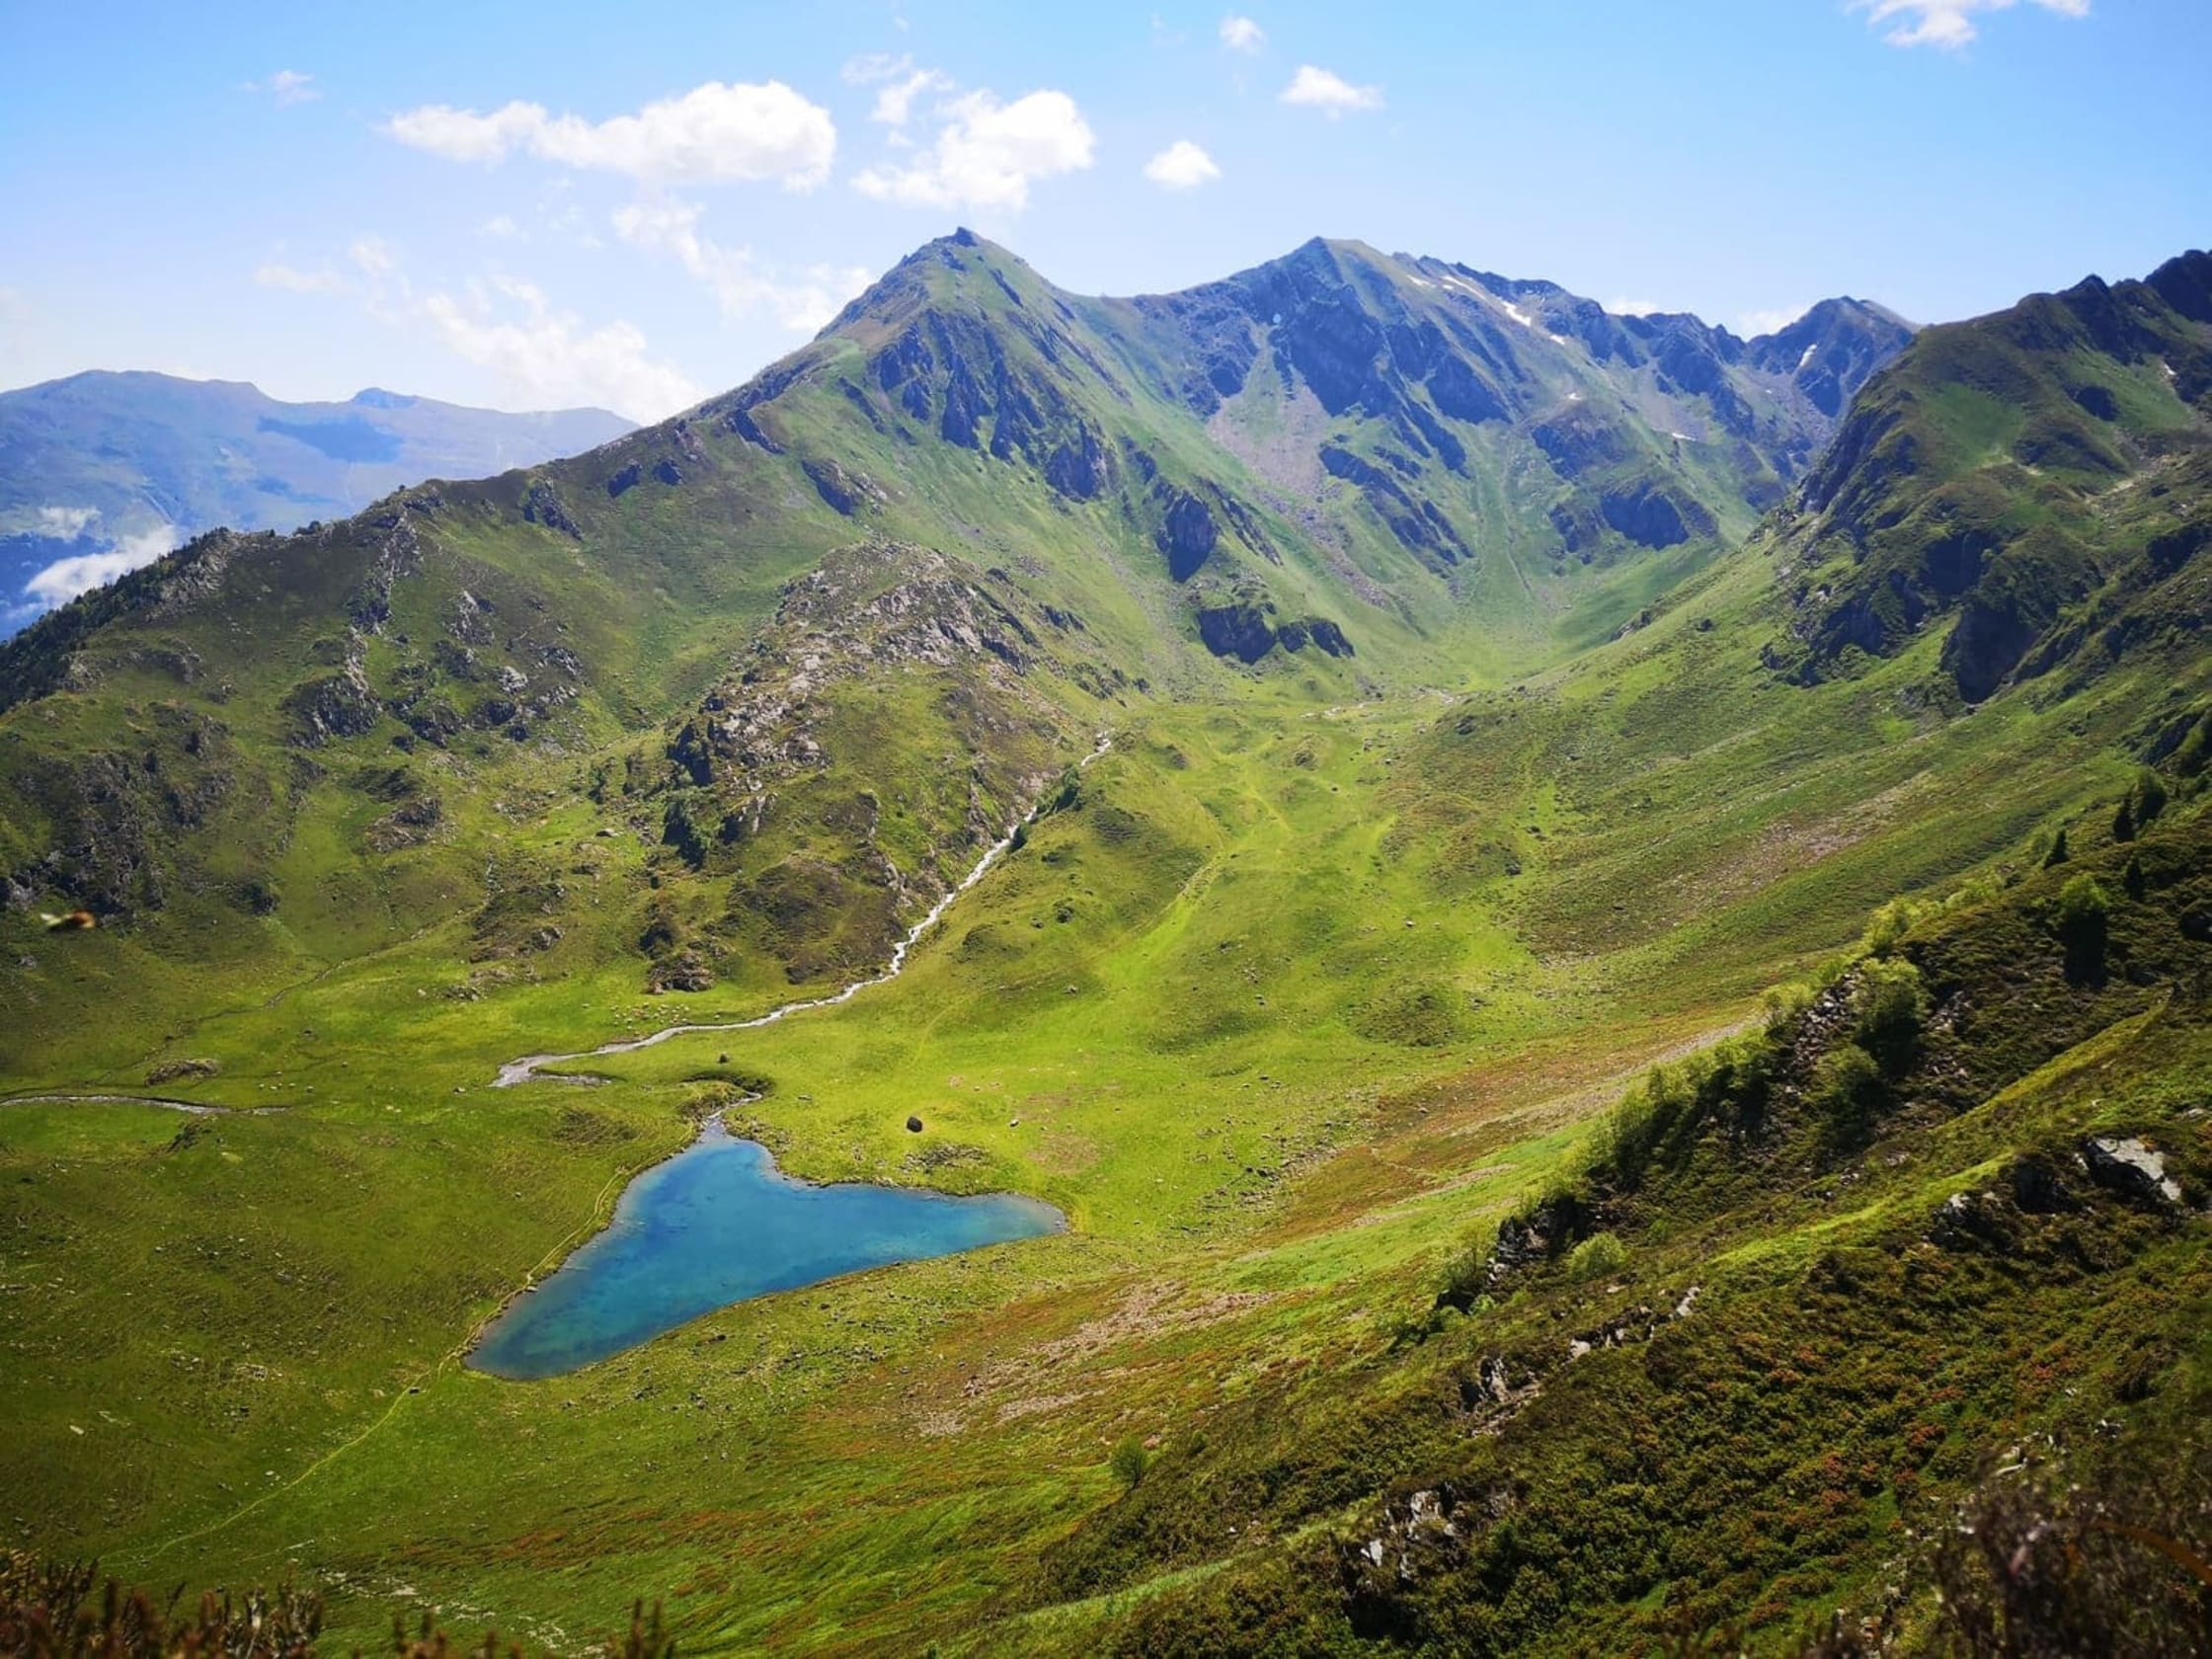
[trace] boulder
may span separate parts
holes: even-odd
[[[906,1121],[906,1127],[909,1133],[916,1134],[922,1133],[924,1127],[921,1119],[915,1115],[909,1115]]]

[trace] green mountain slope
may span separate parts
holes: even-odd
[[[213,527],[290,530],[314,520],[348,516],[396,489],[434,478],[467,478],[586,450],[633,429],[633,423],[596,409],[518,414],[474,409],[370,388],[344,403],[285,403],[243,383],[194,381],[152,372],[93,372],[0,393],[0,630],[11,631],[40,610]],[[27,588],[40,573],[67,559],[85,561],[90,569]]]
[[[1946,630],[1943,664],[1965,699],[1979,702],[2010,676],[2043,677],[2088,647],[2113,651],[2161,625],[2162,588],[2203,541],[2195,517],[2212,462],[2204,418],[2212,395],[2212,256],[2195,252],[2171,262],[2144,280],[2109,285],[2095,278],[1984,319],[1934,330],[1868,388],[1804,490],[1797,516],[1781,530],[1775,557],[1790,566],[1795,614],[1778,661],[1804,677],[1847,672],[1864,655],[1893,655],[1924,627]]]
[[[2110,1488],[2202,1455],[2207,921],[2212,685],[2194,542],[2204,481],[2182,463],[2086,498],[2099,580],[2037,636],[2055,666],[1965,706],[1934,625],[1828,672],[1793,672],[1807,525],[1898,485],[1873,453],[1813,459],[1831,416],[1955,398],[1953,330],[1904,339],[1894,318],[1847,301],[1750,344],[1672,318],[1613,319],[1551,289],[1325,242],[1194,294],[1110,302],[1062,294],[1004,252],[960,236],[918,251],[810,346],[745,388],[585,457],[402,496],[308,537],[215,535],[42,621],[0,652],[4,1028],[0,1033],[0,1320],[20,1425],[0,1437],[15,1543],[102,1558],[150,1583],[307,1580],[330,1596],[335,1640],[377,1639],[396,1601],[568,1652],[656,1598],[686,1647],[852,1652],[1629,1652],[1681,1636],[1779,1652],[1842,1607],[1936,1640],[1936,1546],[2008,1447]],[[502,1384],[457,1364],[474,1329],[603,1222],[616,1193],[719,1108],[800,1176],[1034,1193],[1067,1215],[1067,1232],[741,1304],[571,1377]],[[731,1023],[863,976],[1030,806],[1039,814],[884,985],[753,1030]],[[494,1089],[504,1065],[682,1024],[670,1039]],[[1655,547],[1651,501],[1711,529]],[[49,934],[35,914],[82,902],[103,925]],[[2076,349],[2017,348],[2034,375]]]
[[[1011,256],[963,232],[908,258],[809,347],[735,393],[579,458],[473,484],[436,485],[292,538],[216,533],[43,621],[0,652],[0,696],[25,734],[0,762],[25,808],[0,833],[0,863],[17,906],[87,907],[113,925],[192,936],[196,958],[323,960],[409,935],[449,907],[539,894],[529,938],[572,943],[517,972],[530,979],[659,942],[650,977],[822,980],[875,958],[1025,799],[1134,694],[1226,684],[1215,665],[1280,664],[1323,688],[1449,681],[1473,665],[1556,657],[1566,634],[1606,631],[1744,525],[1827,426],[1796,374],[1856,374],[1904,338],[1887,316],[1848,302],[1820,313],[1788,373],[1690,318],[1616,319],[1557,291],[1322,242],[1217,287],[1162,301],[1086,301],[1057,291]],[[573,787],[659,851],[621,917],[578,918],[570,885],[511,857],[506,793]],[[894,633],[816,672],[789,628],[800,582],[839,549],[840,602],[989,612],[990,630],[940,617],[938,650]],[[915,720],[913,751],[873,737]]]

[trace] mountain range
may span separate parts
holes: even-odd
[[[347,516],[396,489],[436,477],[471,477],[581,451],[632,430],[632,423],[597,409],[508,415],[369,388],[344,403],[285,403],[246,383],[193,380],[146,372],[88,372],[0,394],[0,625],[11,631],[28,617],[213,527],[293,530],[310,521]]]
[[[689,1647],[974,1653],[2001,1652],[1976,1630],[2119,1630],[2152,1652],[2196,1615],[2180,1557],[2206,1548],[2211,1037],[2212,255],[1927,329],[1848,297],[1750,342],[1683,315],[1618,316],[1552,285],[1331,240],[1181,294],[1082,297],[967,231],[926,244],[750,383],[580,454],[407,488],[292,533],[213,528],[0,643],[1,1230],[19,1425],[0,1436],[21,1545],[195,1585],[311,1577],[339,1637],[374,1639],[398,1601],[568,1652],[645,1597]],[[460,1366],[475,1331],[607,1220],[623,1187],[710,1119],[765,1145],[794,1176],[1035,1195],[1066,1230],[738,1304],[566,1377],[500,1382]]]

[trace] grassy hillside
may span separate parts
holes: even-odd
[[[1514,566],[1572,481],[1485,498],[1543,451],[1542,415],[1607,364],[1620,409],[1684,397],[1677,319],[1618,332],[1552,291],[1329,245],[1172,301],[1078,302],[985,244],[925,248],[813,346],[749,388],[577,462],[409,496],[309,539],[215,537],[40,625],[0,656],[0,768],[27,808],[0,825],[13,1019],[0,1040],[0,1322],[19,1424],[0,1437],[8,1543],[101,1557],[141,1582],[308,1582],[340,1641],[378,1639],[395,1606],[574,1652],[654,1598],[686,1648],[909,1652],[1633,1651],[1729,1628],[1774,1651],[1843,1607],[1934,1640],[1935,1540],[2012,1447],[2055,1477],[2197,1447],[2203,1382],[2204,999],[2212,898],[2200,786],[2212,704],[2192,543],[2139,582],[2131,564],[2054,616],[2062,667],[1966,705],[1934,628],[1837,673],[1777,672],[1807,505],[1731,544],[1804,434],[1651,475],[1714,520],[1706,539]],[[797,1175],[1038,1195],[1068,1231],[741,1304],[569,1378],[504,1383],[458,1363],[481,1323],[602,1223],[624,1184],[719,1108]],[[502,1064],[677,1024],[729,1022],[865,975],[1018,813],[1038,816],[885,985],[754,1031],[699,1031],[495,1090]],[[1457,372],[1414,373],[1422,328],[1495,354],[1503,418],[1465,422],[1467,466],[1387,467]],[[2193,516],[2191,473],[2097,502],[2116,549]],[[1332,446],[1435,505],[1471,559],[1403,539]],[[1707,339],[1728,390],[1788,352]],[[1331,415],[1328,343],[1358,338],[1369,367]],[[1950,348],[1932,330],[1888,375],[1928,384]],[[82,902],[104,925],[47,933],[34,912]]]

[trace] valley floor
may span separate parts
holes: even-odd
[[[1075,795],[948,911],[896,981],[760,1030],[693,1035],[574,1065],[609,1080],[491,1086],[503,1063],[684,1021],[743,1018],[790,994],[765,987],[644,997],[628,961],[460,1003],[441,994],[463,950],[458,921],[287,980],[215,973],[203,1008],[116,1006],[80,1043],[56,1029],[0,1108],[10,1428],[0,1440],[0,1522],[11,1544],[85,1553],[143,1583],[307,1582],[329,1593],[337,1643],[379,1641],[396,1608],[575,1652],[617,1622],[636,1598],[663,1599],[687,1650],[1076,1651],[1145,1604],[1345,1524],[1392,1474],[1303,1493],[1288,1536],[1280,1507],[1199,1509],[1159,1572],[1067,1570],[1069,1541],[1121,1497],[1108,1458],[1118,1445],[1185,1446],[1270,1402],[1325,1436],[1418,1395],[1481,1338],[1481,1309],[1431,1344],[1438,1287],[1512,1213],[1573,1172],[1591,1125],[1637,1072],[1759,1021],[1762,992],[1843,950],[1883,900],[1947,887],[2112,785],[2094,715],[2066,728],[2017,703],[1938,721],[1875,682],[1676,704],[1646,646],[1630,642],[1595,676],[1330,707],[1260,686],[1241,698],[1133,705]],[[537,1383],[496,1382],[458,1364],[482,1322],[603,1222],[622,1186],[720,1107],[796,1174],[1035,1194],[1070,1217],[1067,1233],[866,1274],[729,1308],[588,1371]],[[526,833],[552,845],[590,835],[587,804],[550,798]],[[1763,715],[1773,696],[1826,699],[1827,725]],[[1788,1255],[1852,1219],[1824,1214],[1766,1246]],[[161,1094],[226,1110],[201,1113],[57,1094]],[[217,1067],[149,1088],[149,1067],[184,1054]],[[1827,1580],[1773,1590],[1784,1610],[1862,1571],[1849,1562]]]

